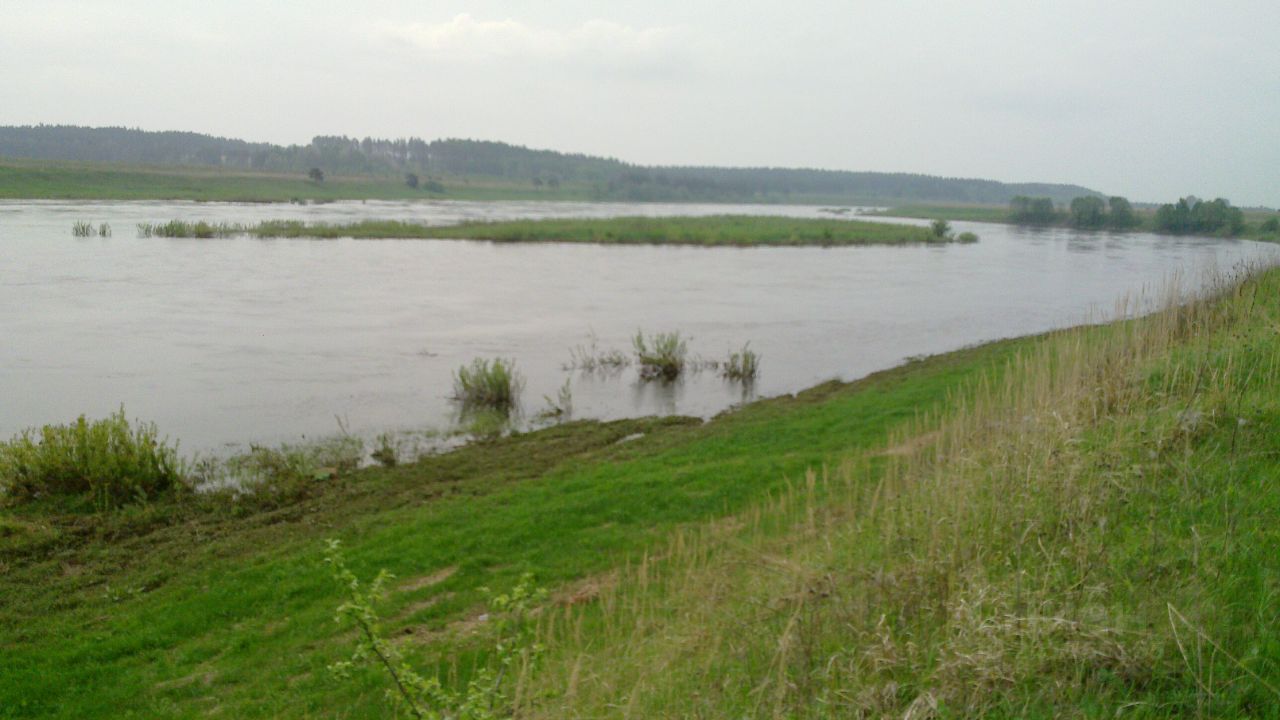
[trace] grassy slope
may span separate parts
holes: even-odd
[[[944,218],[950,220],[1011,224],[1008,207],[1002,206],[985,205],[923,204],[912,204],[894,207],[866,214],[872,216],[926,219]],[[1266,233],[1259,228],[1263,222],[1274,217],[1280,217],[1280,213],[1245,210],[1245,229],[1239,238],[1271,242],[1280,242],[1280,233]],[[1153,232],[1152,227],[1155,211],[1148,208],[1137,208],[1135,213],[1140,222],[1135,231]]]
[[[1011,370],[934,420],[904,430],[887,469],[855,459],[811,492],[800,486],[729,525],[700,527],[658,552],[667,559],[627,573],[594,605],[568,615],[543,637],[554,651],[525,692],[526,717],[612,716],[653,717],[1280,717],[1280,393],[1280,270],[1274,270],[1207,302],[1171,309],[1145,320],[1058,334],[1027,347]]]
[[[338,595],[317,561],[322,537],[341,537],[356,571],[366,577],[382,566],[408,579],[457,568],[442,582],[394,594],[389,629],[423,639],[476,611],[481,583],[506,588],[526,569],[550,587],[612,568],[693,523],[758,507],[765,494],[787,498],[787,479],[930,428],[911,419],[947,400],[938,453],[924,444],[902,456],[864,456],[829,503],[789,502],[691,564],[672,561],[679,583],[623,582],[612,623],[588,620],[582,641],[556,636],[536,709],[552,717],[613,715],[626,702],[640,715],[823,717],[823,713],[902,712],[915,701],[937,702],[943,716],[979,711],[1000,716],[1052,715],[1058,707],[1110,718],[1121,704],[1138,717],[1275,715],[1280,664],[1280,528],[1280,450],[1274,428],[1280,427],[1280,272],[1273,272],[1216,306],[1147,323],[994,344],[909,365],[849,386],[828,384],[797,397],[761,402],[703,425],[674,420],[572,425],[432,459],[414,467],[360,472],[303,503],[241,517],[211,508],[179,506],[133,510],[96,525],[58,524],[42,531],[33,514],[5,521],[9,545],[60,532],[34,564],[6,552],[0,580],[0,716],[193,716],[214,711],[234,717],[381,716],[382,677],[367,672],[348,685],[326,680],[322,666],[342,656],[351,637],[329,622]],[[1022,365],[971,395],[957,390],[1021,352]],[[639,430],[646,437],[621,445],[615,441]]]
[[[912,364],[851,385],[827,384],[799,396],[758,403],[704,425],[657,420],[575,425],[463,450],[405,468],[365,471],[300,504],[242,517],[208,508],[155,507],[122,513],[102,523],[50,522],[36,515],[7,520],[9,546],[44,538],[44,557],[34,564],[7,551],[0,559],[0,641],[6,661],[0,676],[0,717],[190,716],[216,708],[233,717],[330,716],[335,708],[350,708],[349,717],[382,717],[380,677],[366,675],[355,685],[332,683],[322,668],[343,655],[345,638],[331,622],[339,594],[318,562],[323,538],[340,537],[348,545],[351,564],[362,575],[384,567],[407,579],[456,565],[458,572],[436,586],[395,596],[392,614],[432,596],[439,600],[394,623],[421,632],[476,611],[481,584],[505,588],[526,568],[549,586],[613,567],[621,557],[656,543],[680,525],[737,511],[811,467],[883,441],[892,426],[939,402],[964,379],[1004,358],[1025,341],[1012,341]],[[645,438],[617,446],[615,440],[643,430]]]
[[[611,244],[669,244],[714,246],[895,244],[947,242],[952,241],[934,236],[928,229],[898,224],[852,221],[727,215],[707,217],[629,217],[602,219],[552,219],[531,221],[479,222],[442,227],[390,221],[367,221],[341,225],[268,222],[248,229],[251,234],[268,237],[444,238],[485,240],[499,242],[565,242]]]

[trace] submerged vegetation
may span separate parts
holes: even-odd
[[[657,333],[647,336],[639,330],[632,341],[641,380],[658,379],[670,381],[679,377],[686,367],[687,349],[687,341],[677,332]]]
[[[75,221],[72,227],[72,235],[75,237],[91,237],[95,236],[107,237],[111,237],[112,231],[110,224],[103,222],[96,227],[91,223],[83,221]]]
[[[225,238],[246,234],[247,228],[241,224],[221,223],[210,223],[206,221],[189,222],[177,220],[173,220],[166,223],[137,223],[137,229],[138,237],[143,238],[157,237],[170,238],[194,238],[198,239]]]
[[[488,410],[506,413],[517,407],[524,384],[524,377],[516,370],[514,360],[498,358],[492,360],[477,357],[469,364],[458,368],[454,375],[454,398],[467,410]]]
[[[730,380],[750,383],[755,381],[759,373],[760,358],[759,354],[751,350],[748,342],[740,350],[731,352],[720,368],[722,376]]]
[[[564,370],[577,371],[588,373],[612,373],[617,372],[631,365],[631,358],[621,350],[615,349],[604,350],[600,349],[597,339],[593,333],[589,338],[589,344],[576,346],[570,349],[570,361],[563,365]]]

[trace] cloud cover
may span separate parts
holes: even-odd
[[[201,5],[129,0],[109,4],[79,0],[8,0],[0,30],[0,123],[67,123],[192,130],[277,142],[303,142],[317,134],[483,138],[614,156],[641,163],[808,166],[1073,182],[1147,201],[1184,194],[1226,195],[1238,203],[1279,205],[1280,121],[1280,4],[1265,2],[1188,3],[829,1],[796,4],[652,0],[644,4],[551,1],[536,5],[484,0],[428,3],[387,0],[359,3],[226,1]]]

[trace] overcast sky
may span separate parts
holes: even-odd
[[[305,143],[314,135],[465,137],[618,157],[636,163],[794,166],[911,172],[1017,181],[1073,182],[1140,200],[1164,200],[1187,194],[1228,197],[1238,204],[1280,205],[1280,1],[1161,2],[949,2],[914,0],[803,2],[652,0],[641,2],[253,1],[136,0],[113,2],[0,0],[0,124],[78,124],[185,130],[280,143]]]

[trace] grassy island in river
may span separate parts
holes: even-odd
[[[718,246],[815,246],[920,244],[973,241],[977,238],[966,234],[941,236],[926,228],[894,223],[759,216],[722,215],[701,217],[629,217],[598,219],[553,219],[466,223],[447,226],[432,226],[409,222],[369,220],[345,224],[307,223],[296,221],[268,221],[253,225],[209,225],[176,221],[161,225],[144,226],[144,234],[171,237],[214,237],[244,234],[260,237],[398,239],[461,239],[516,243],[546,242]]]

